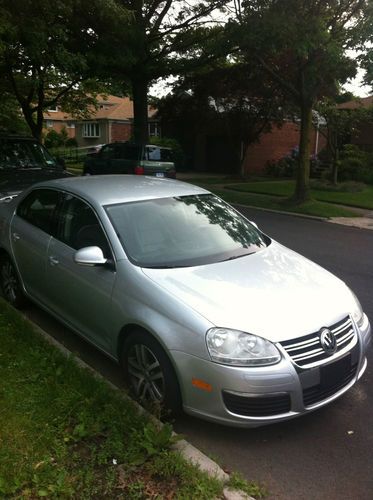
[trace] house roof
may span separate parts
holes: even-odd
[[[73,117],[68,113],[59,110],[57,111],[51,111],[45,112],[44,111],[43,116],[45,120],[65,121],[73,120]]]
[[[97,96],[98,106],[98,110],[92,109],[90,119],[102,119],[125,120],[132,120],[134,115],[133,106],[133,101],[126,97],[125,98],[109,95],[108,96],[100,95]],[[70,114],[60,111],[52,112],[54,111],[44,113],[44,119],[55,120],[69,120],[74,119]],[[154,108],[148,106],[148,116],[149,118],[153,117],[156,112]]]
[[[373,104],[373,96],[367,96],[369,97],[361,98],[356,98],[350,101],[343,103],[339,104],[337,107],[340,109],[350,109],[367,108],[372,106]]]

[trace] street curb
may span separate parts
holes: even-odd
[[[359,217],[345,218],[347,222],[341,221],[339,217],[328,217],[330,218],[297,213],[292,212],[282,211],[249,205],[247,205],[236,203],[231,203],[231,205],[241,208],[246,208],[258,210],[277,214],[297,217],[311,220],[315,220],[320,222],[324,222],[347,227],[361,230],[365,230],[372,231],[373,227],[365,226],[365,225],[349,223],[349,221],[353,221],[357,219],[370,219],[365,217]]]
[[[112,389],[125,401],[130,401],[136,408],[139,414],[147,416],[157,428],[162,428],[164,424],[153,415],[151,414],[114,384],[108,380],[100,373],[77,356],[39,326],[33,322],[23,313],[18,311],[27,322],[50,344],[57,348],[65,357],[73,357],[77,365],[82,368],[87,370],[96,378],[103,381]],[[224,486],[229,482],[230,477],[217,463],[208,457],[195,447],[183,439],[179,439],[176,443],[171,446],[173,450],[179,452],[186,462],[196,466],[211,477],[220,480]],[[223,498],[226,500],[256,500],[240,490],[231,489],[226,485],[223,490]],[[174,431],[173,436],[178,436]]]

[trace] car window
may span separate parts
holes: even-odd
[[[81,200],[71,195],[66,195],[62,208],[59,212],[58,221],[58,232],[57,237],[66,244],[76,250],[90,246],[96,246],[100,247],[103,253],[106,258],[111,258],[111,251],[106,237],[97,217],[91,207]]]
[[[12,168],[15,169],[20,168],[24,169],[37,168],[45,168],[56,167],[56,163],[55,161],[44,147],[36,141],[13,138],[0,138],[0,169]]]
[[[150,200],[112,205],[105,208],[127,254],[134,264],[144,267],[178,267],[200,265],[239,258],[256,252],[267,246],[270,241],[257,229],[231,207],[213,195],[203,194]]]
[[[172,151],[169,149],[165,148],[161,148],[157,146],[146,146],[146,159],[150,161],[173,161],[172,158]]]
[[[42,230],[52,235],[52,224],[53,218],[60,196],[58,191],[45,189],[38,189],[32,191],[19,205],[17,209],[17,215]]]
[[[104,146],[101,151],[100,156],[103,159],[111,159],[115,157],[115,151],[116,149],[114,144],[111,144]]]

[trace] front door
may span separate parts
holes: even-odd
[[[49,286],[48,305],[53,310],[74,328],[96,345],[106,350],[110,351],[110,325],[111,297],[116,275],[115,269],[103,266],[83,266],[74,262],[74,254],[78,249],[90,246],[100,246],[106,258],[113,258],[107,238],[93,209],[86,203],[78,198],[67,194],[58,215],[58,220],[56,236],[51,239],[48,249],[47,262],[47,272]]]

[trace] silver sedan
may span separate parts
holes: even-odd
[[[362,375],[366,367],[366,351],[371,338],[369,322],[356,297],[343,282],[322,268],[274,241],[222,200],[203,189],[173,180],[131,176],[92,176],[44,182],[34,186],[11,201],[0,203],[0,280],[4,295],[11,304],[19,308],[28,297],[115,360],[120,362],[130,390],[140,401],[159,404],[175,411],[183,408],[187,413],[224,424],[246,427],[268,424],[299,416],[323,406],[345,393]]]

